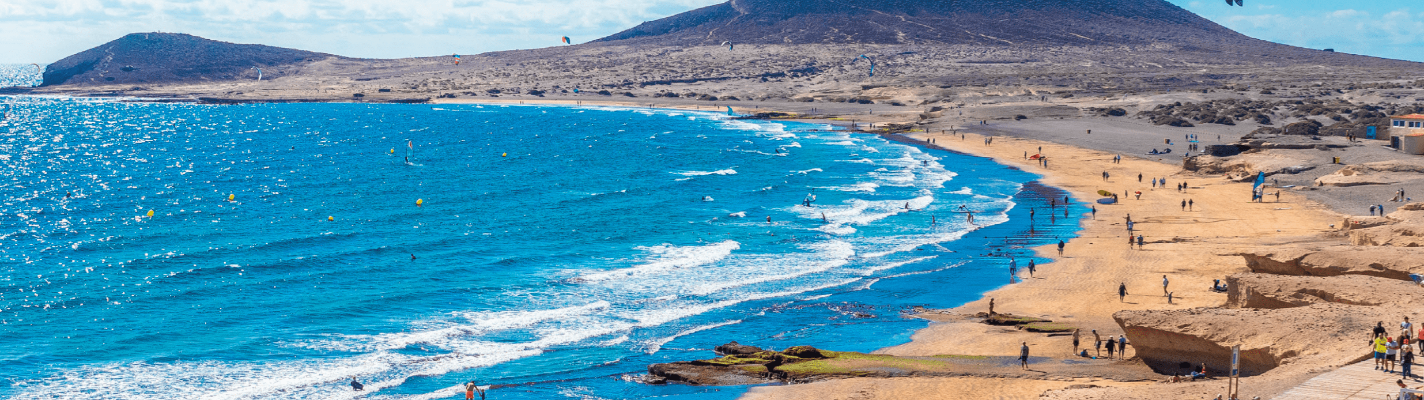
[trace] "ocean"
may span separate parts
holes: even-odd
[[[911,146],[822,124],[734,120],[721,113],[611,107],[355,104],[196,105],[46,97],[0,97],[10,110],[0,131],[0,342],[0,397],[21,399],[304,398],[457,399],[463,381],[492,385],[490,399],[731,399],[748,388],[640,384],[648,364],[713,357],[712,347],[731,341],[773,349],[805,344],[842,351],[869,351],[906,342],[926,321],[906,316],[913,307],[952,308],[1009,282],[1006,253],[1026,264],[1031,248],[1074,236],[1086,204],[1048,210],[1048,201],[1065,193],[1035,183],[1036,175],[977,157]],[[976,225],[968,224],[959,207],[973,210]],[[353,377],[366,385],[361,393],[347,385]]]

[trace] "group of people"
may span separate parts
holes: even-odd
[[[1403,377],[1410,377],[1412,373],[1411,367],[1415,359],[1414,347],[1411,339],[1418,337],[1413,334],[1414,327],[1407,316],[1400,324],[1400,334],[1396,337],[1390,337],[1381,320],[1373,329],[1370,344],[1375,362],[1375,369],[1391,373],[1396,372],[1396,366]],[[1421,329],[1420,334],[1424,334],[1424,329]]]
[[[1125,359],[1125,350],[1129,343],[1124,335],[1119,335],[1116,339],[1109,335],[1104,339],[1095,329],[1090,331],[1094,339],[1094,354],[1090,356],[1097,359],[1102,356],[1102,352],[1105,348],[1108,354],[1107,359],[1116,359],[1121,360]],[[1081,338],[1081,329],[1075,329],[1073,333],[1073,354],[1083,357],[1089,357],[1087,350],[1080,350]]]

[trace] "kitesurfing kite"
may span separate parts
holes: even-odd
[[[723,46],[727,46],[729,50],[733,50],[734,46],[734,44],[729,41],[725,41],[720,44]]]
[[[452,54],[452,58],[453,57],[455,61],[455,65],[459,65],[461,61],[461,56],[457,54]]]
[[[258,72],[258,76],[257,80],[260,81],[262,78],[263,74],[261,69],[255,66],[250,69],[256,70]]]
[[[870,64],[870,68],[868,74],[869,77],[873,77],[875,70],[875,64],[873,59],[865,55],[860,55],[857,60],[862,58],[867,60]]]
[[[562,41],[564,44],[568,44],[571,45],[571,41],[569,37],[565,36],[562,37]]]
[[[1244,3],[1243,5],[1244,0],[1226,0],[1226,4],[1229,6],[1235,5],[1244,7]]]

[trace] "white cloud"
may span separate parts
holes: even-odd
[[[127,33],[152,31],[181,32],[226,41],[267,44],[353,56],[386,58],[555,46],[560,36],[568,35],[576,41],[588,41],[628,28],[645,21],[720,2],[716,0],[220,0],[5,0],[0,1],[0,63],[49,62],[119,37]]]

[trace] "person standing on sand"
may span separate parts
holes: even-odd
[[[992,316],[995,314],[994,307],[995,309],[995,302],[993,298],[990,298],[989,305],[989,315]]]
[[[1072,353],[1075,357],[1079,354],[1080,338],[1081,330],[1075,328],[1073,335],[1073,341],[1072,339],[1073,349]]]
[[[1173,294],[1174,293],[1170,292],[1166,295],[1168,304],[1173,304]]]
[[[1157,182],[1156,178],[1153,178],[1151,183],[1153,188],[1157,187]]]
[[[1120,287],[1119,287],[1118,291],[1120,298],[1120,302],[1125,302],[1125,297],[1127,294],[1127,290],[1125,284],[1126,283],[1120,283]]]
[[[1096,215],[1097,211],[1095,207],[1096,206],[1091,206],[1091,210],[1092,218],[1094,221],[1096,219]]]
[[[1031,278],[1033,277],[1035,272],[1036,268],[1034,260],[1030,259],[1028,266],[1028,270],[1030,273]]]
[[[1134,242],[1135,238],[1130,234],[1128,238],[1129,238],[1128,242],[1129,244],[1129,248],[1132,249],[1134,245]]]
[[[1192,199],[1188,199],[1188,211],[1193,211],[1194,207],[1194,200]]]
[[[1402,332],[1400,336],[1402,341],[1411,339],[1412,324],[1409,320],[1409,317],[1405,316],[1400,324],[1401,330]]]
[[[1063,256],[1065,245],[1064,241],[1060,239],[1058,243],[1058,253],[1060,257]]]
[[[1184,211],[1186,210],[1187,202],[1186,200],[1182,200],[1181,203],[1181,210]]]
[[[1106,349],[1108,354],[1107,359],[1112,360],[1114,359],[1114,351],[1116,343],[1110,335],[1105,344]]]
[[[1376,207],[1372,205],[1369,208],[1369,210],[1370,216],[1374,216],[1375,214]]]
[[[1023,370],[1028,370],[1027,366],[1029,354],[1029,348],[1026,343],[1027,342],[1022,342],[1021,350],[1019,359],[1021,362],[1021,366]]]
[[[1169,293],[1168,289],[1169,281],[1166,275],[1163,275],[1163,280],[1162,280],[1164,292],[1164,296],[1167,296]]]
[[[1144,246],[1144,238],[1140,233],[1137,237],[1137,241],[1138,249],[1141,250]]]
[[[1141,183],[1143,178],[1143,175],[1140,173],[1139,172],[1138,179],[1139,183]]]
[[[1091,331],[1094,337],[1095,358],[1100,357],[1101,355],[1102,340],[1098,332],[1095,329]]]

